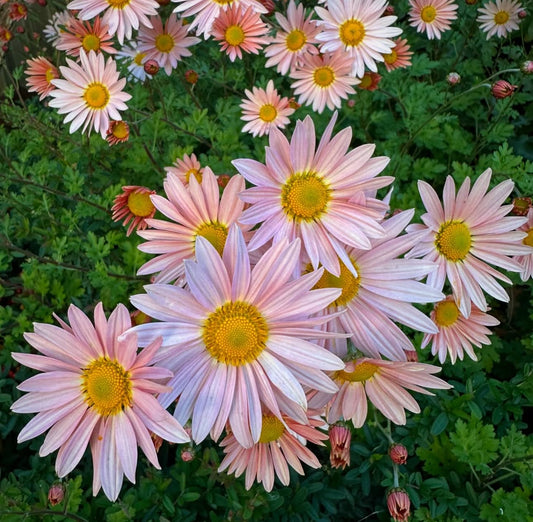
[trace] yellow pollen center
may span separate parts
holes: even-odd
[[[262,105],[259,111],[259,118],[265,122],[271,122],[275,120],[278,114],[276,108],[271,104],[264,104],[266,105]]]
[[[369,73],[365,73],[361,79],[359,86],[359,88],[365,89],[370,87],[372,84],[372,77]]]
[[[427,23],[432,23],[435,19],[437,15],[437,12],[434,6],[430,5],[428,5],[421,10],[421,12],[420,16],[423,21]]]
[[[502,25],[506,23],[509,19],[509,13],[505,11],[498,11],[494,16],[494,22],[498,25]]]
[[[155,208],[150,198],[150,192],[131,192],[128,197],[128,202],[127,204],[129,209],[134,216],[144,217],[148,216],[152,214]]]
[[[228,302],[218,308],[207,317],[202,329],[203,340],[209,354],[220,363],[235,366],[241,366],[255,360],[265,348],[265,344],[268,337],[268,323],[254,305],[240,301]]]
[[[91,50],[98,51],[100,48],[100,38],[97,36],[93,34],[88,34],[83,37],[82,41],[82,45],[85,51],[88,52]]]
[[[106,0],[110,7],[116,9],[123,9],[130,4],[131,0]]]
[[[99,110],[104,109],[107,105],[109,101],[110,97],[109,91],[105,85],[99,82],[93,82],[87,86],[83,94],[83,98],[90,109]]]
[[[226,5],[230,5],[234,0],[213,0],[214,3],[224,6]]]
[[[51,67],[47,69],[45,75],[46,81],[49,83],[54,79],[57,77],[54,70]]]
[[[99,415],[104,416],[109,416],[118,414],[126,407],[130,406],[132,402],[132,384],[130,378],[130,374],[118,361],[110,359],[106,357],[101,357],[98,359],[94,360],[83,370],[81,387],[86,402],[90,407],[94,408]]]
[[[304,32],[296,28],[286,35],[286,45],[287,49],[293,52],[297,52],[305,45],[306,41],[306,36]]]
[[[146,55],[145,53],[137,53],[133,60],[136,65],[140,66],[142,65],[142,61]]]
[[[360,270],[356,263],[352,260],[351,260],[354,267],[359,276],[354,276],[341,260],[340,263],[340,276],[337,277],[325,270],[322,276],[313,289],[328,288],[338,288],[342,289],[342,294],[329,306],[342,306],[347,304],[357,296],[360,285]],[[312,271],[312,265],[308,264],[305,271],[308,272]]]
[[[469,252],[472,244],[472,240],[469,228],[464,222],[451,220],[442,224],[436,236],[435,245],[438,252],[448,260],[454,262],[463,261]]]
[[[453,300],[446,300],[438,303],[435,307],[435,315],[434,319],[438,326],[445,327],[451,326],[457,321],[460,315],[459,309]]]
[[[349,46],[353,47],[357,46],[361,43],[365,36],[365,27],[359,20],[351,19],[346,21],[340,26],[339,31],[339,35],[341,40],[345,46]]]
[[[275,441],[279,439],[283,435],[285,428],[281,421],[276,417],[272,415],[263,415],[261,432],[259,440],[260,443],[267,443]]]
[[[335,80],[335,74],[332,68],[328,66],[324,66],[316,69],[313,76],[314,81],[315,85],[316,85],[322,88],[326,88],[330,86]]]
[[[157,36],[155,40],[155,45],[158,50],[163,53],[169,53],[173,48],[175,44],[173,37],[166,33],[164,33]]]
[[[245,34],[243,30],[240,26],[236,25],[230,25],[225,31],[225,39],[227,43],[231,46],[238,46],[244,42],[245,38]]]
[[[118,139],[123,139],[128,137],[129,135],[129,129],[126,123],[122,121],[119,121],[113,126],[112,131],[112,135]]]
[[[196,179],[200,184],[202,181],[202,176],[201,172],[198,169],[192,168],[185,173],[185,179],[188,184],[191,176],[192,174]]]
[[[228,232],[227,226],[218,222],[211,222],[207,223],[204,223],[196,229],[196,233],[194,237],[200,236],[208,240],[215,248],[220,255],[222,255],[226,240]]]
[[[383,56],[385,63],[390,64],[388,65],[394,64],[397,60],[397,52],[394,50],[393,49],[390,53]]]
[[[285,183],[282,188],[281,197],[281,201],[282,207],[287,216],[296,221],[311,221],[319,218],[326,212],[330,196],[330,190],[322,178],[313,172],[294,173]]]
[[[355,382],[363,382],[369,379],[378,371],[379,367],[372,363],[366,361],[355,365],[353,371],[348,371],[342,370],[334,373],[334,379],[338,379],[342,381]]]
[[[527,235],[523,240],[523,244],[527,245],[528,246],[532,246],[533,248],[533,228],[532,228],[528,230]]]

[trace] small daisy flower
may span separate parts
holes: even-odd
[[[271,44],[265,48],[264,53],[268,59],[265,65],[267,67],[277,66],[277,72],[283,75],[296,67],[304,54],[318,54],[318,48],[313,44],[317,44],[316,36],[320,30],[313,19],[311,21],[312,13],[306,19],[303,4],[296,4],[294,0],[291,0],[287,8],[287,17],[277,11],[275,14],[276,19],[281,28],[273,39]]]
[[[380,81],[381,81],[382,77],[380,74],[372,72],[367,71],[363,76],[360,81],[357,87],[364,90],[373,91],[377,90]]]
[[[513,259],[521,266],[520,277],[522,281],[526,281],[533,276],[533,250],[532,248],[531,253],[518,256]],[[527,214],[527,222],[518,229],[528,234],[522,241],[523,244],[530,247],[533,247],[533,210],[531,207]]]
[[[320,114],[326,106],[331,110],[341,107],[342,99],[347,99],[348,95],[356,93],[352,85],[356,85],[361,81],[351,75],[352,59],[340,50],[332,54],[316,55],[306,54],[299,67],[290,73],[290,78],[297,80],[290,85],[295,95],[299,95],[298,103],[312,105],[313,110]]]
[[[117,52],[113,46],[112,37],[108,34],[107,26],[103,26],[98,15],[94,20],[93,26],[90,22],[76,19],[70,20],[64,31],[61,32],[55,46],[59,50],[65,51],[69,56],[79,56],[80,47],[87,53],[92,50],[98,53],[102,51],[111,54],[113,54]]]
[[[456,10],[458,9],[458,5],[452,0],[409,0],[411,8],[409,12],[409,21],[411,26],[416,28],[418,32],[426,32],[428,39],[440,39],[442,33],[450,29],[452,21],[457,18]]]
[[[168,76],[172,71],[183,57],[191,56],[191,51],[187,48],[200,42],[199,38],[187,36],[188,27],[184,26],[182,20],[172,13],[163,26],[161,18],[158,16],[149,18],[153,28],[143,27],[140,28],[138,37],[139,39],[138,51],[146,54],[146,60],[154,60],[163,68]]]
[[[35,92],[40,95],[39,99],[42,100],[54,89],[54,85],[50,82],[53,80],[59,78],[59,71],[50,61],[43,57],[38,57],[34,59],[30,59],[26,60],[27,66],[25,73],[27,76],[26,82],[29,92]]]
[[[480,7],[478,11],[479,15],[477,19],[482,30],[487,33],[487,40],[496,35],[501,38],[507,36],[508,33],[519,28],[520,13],[522,6],[517,0],[496,0],[487,2],[483,7]]]
[[[122,193],[116,196],[112,210],[112,220],[117,221],[124,219],[123,225],[125,226],[131,221],[126,234],[128,236],[135,230],[142,230],[146,229],[148,225],[145,220],[153,217],[156,210],[150,198],[156,192],[145,187],[139,186],[123,186]],[[116,123],[125,123],[123,122],[113,122]]]
[[[294,113],[294,109],[290,107],[288,98],[280,96],[274,85],[273,81],[269,80],[266,90],[259,88],[253,87],[251,92],[245,88],[247,99],[243,99],[240,107],[244,110],[241,119],[248,122],[243,128],[241,132],[249,132],[254,136],[262,136],[269,133],[272,127],[283,128],[290,122],[288,116]]]
[[[395,47],[392,48],[391,52],[383,56],[386,69],[389,72],[395,69],[407,67],[411,65],[411,57],[413,53],[410,49],[406,39],[398,38],[395,41]]]
[[[0,41],[1,43],[5,43],[7,44],[13,37],[13,33],[6,27],[0,26]]]
[[[249,53],[258,54],[262,46],[269,43],[271,39],[267,36],[268,30],[268,26],[261,20],[260,16],[252,7],[248,7],[246,10],[234,4],[230,4],[227,10],[221,11],[215,20],[212,27],[212,35],[215,40],[221,42],[221,50],[226,52],[232,62],[237,58],[242,59],[242,52]]]
[[[477,357],[473,349],[472,345],[479,348],[483,345],[491,345],[488,336],[492,333],[486,326],[495,326],[500,323],[497,319],[480,310],[474,305],[468,318],[463,317],[452,296],[448,296],[446,299],[436,304],[431,314],[431,318],[440,330],[435,334],[425,334],[420,347],[424,348],[431,342],[431,354],[438,355],[440,363],[444,363],[448,354],[453,365],[458,357],[461,361],[465,352],[472,359],[476,361]]]
[[[106,139],[110,146],[120,143],[128,141],[129,137],[129,125],[124,121],[120,120],[118,121],[111,121],[109,127],[107,134]]]
[[[195,154],[193,152],[190,156],[186,154],[181,158],[177,158],[173,165],[164,169],[168,173],[177,176],[184,185],[188,185],[191,176],[195,177],[199,184],[202,182],[202,177],[203,169]]]
[[[46,26],[44,27],[43,32],[46,40],[55,46],[60,36],[63,32],[65,27],[67,27],[71,21],[76,19],[69,10],[65,10],[56,12],[51,18]]]
[[[23,20],[27,18],[28,10],[25,5],[21,3],[16,2],[11,4],[9,12],[9,18],[14,21],[18,21]]]
[[[146,53],[139,51],[139,46],[137,42],[133,41],[125,45],[117,52],[116,59],[119,60],[125,59],[129,64],[127,68],[130,73],[128,79],[132,79],[135,81],[139,81],[144,82],[147,78],[152,79],[152,75],[145,73],[144,64],[147,60]]]

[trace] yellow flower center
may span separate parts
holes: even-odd
[[[267,443],[275,441],[279,439],[283,435],[285,428],[281,421],[276,417],[272,415],[263,415],[262,422],[262,427],[260,436],[259,441],[261,443]]]
[[[316,85],[322,88],[326,88],[330,86],[335,80],[335,74],[332,68],[328,66],[324,66],[316,69],[313,76],[315,85]]]
[[[434,6],[430,5],[428,5],[421,10],[421,12],[420,16],[423,21],[427,23],[432,23],[435,19],[437,15],[437,12]]]
[[[363,382],[369,379],[379,370],[379,366],[376,365],[367,361],[365,361],[359,364],[355,364],[353,371],[348,371],[342,370],[334,373],[334,378],[342,381],[355,382]]]
[[[262,105],[259,111],[259,118],[265,122],[271,122],[275,120],[278,114],[276,108],[271,104],[264,104],[266,105]]]
[[[109,416],[118,414],[126,407],[130,406],[132,402],[132,386],[130,375],[118,361],[110,359],[106,357],[101,357],[98,359],[94,360],[83,370],[81,387],[86,402],[90,407],[94,408],[99,415],[104,416]]]
[[[87,86],[83,94],[83,98],[89,108],[95,110],[99,110],[104,109],[107,105],[110,98],[110,94],[108,88],[103,84],[99,82],[93,82]]]
[[[88,52],[91,50],[98,51],[100,48],[100,38],[97,36],[93,34],[88,34],[83,37],[82,41],[82,45],[85,51]]]
[[[446,300],[438,303],[435,307],[435,315],[434,319],[438,326],[443,327],[447,327],[453,325],[458,319],[460,315],[459,309],[453,300]]]
[[[366,89],[370,87],[372,84],[372,77],[368,72],[363,75],[363,76],[358,86],[362,89]]]
[[[265,344],[268,337],[268,323],[254,305],[240,301],[228,302],[218,308],[207,317],[202,329],[203,340],[209,354],[220,363],[236,366],[241,366],[255,360],[265,348]]]
[[[47,69],[45,75],[46,80],[48,83],[52,82],[50,81],[54,79],[58,76],[55,73],[54,69],[50,67],[50,68]]]
[[[190,168],[185,174],[185,179],[188,184],[191,176],[192,174],[196,179],[200,184],[202,181],[202,174],[199,170],[194,168]]]
[[[112,135],[118,139],[123,139],[128,137],[129,135],[129,129],[126,123],[122,121],[117,121],[114,125],[112,129]]]
[[[235,0],[213,0],[215,3],[224,6],[229,5]]]
[[[163,53],[169,53],[173,48],[175,44],[173,37],[166,33],[164,33],[157,36],[155,40],[155,45],[158,50]]]
[[[310,221],[318,219],[326,212],[328,203],[331,197],[329,187],[320,176],[313,172],[293,173],[282,187],[281,198],[282,207],[285,213],[291,218],[296,221]]]
[[[204,223],[196,229],[196,233],[194,237],[200,236],[208,240],[215,248],[220,255],[222,255],[226,240],[228,232],[227,226],[221,223],[217,222],[210,222],[208,223]]]
[[[295,29],[286,35],[286,48],[292,52],[296,52],[300,50],[304,46],[306,42],[306,36],[304,32],[298,29]]]
[[[498,11],[494,16],[494,22],[498,25],[502,25],[506,23],[509,19],[510,17],[508,12],[504,11]]]
[[[245,34],[243,30],[240,26],[236,25],[230,25],[225,31],[225,39],[228,44],[232,46],[238,46],[244,42],[245,38]]]
[[[130,4],[131,0],[106,0],[110,7],[116,9],[123,9]]]
[[[131,192],[128,197],[128,202],[127,204],[129,209],[134,216],[145,217],[150,215],[154,212],[155,208],[150,198],[150,192]]]
[[[527,245],[528,246],[532,246],[533,248],[533,228],[532,228],[528,230],[527,235],[523,240],[523,244]]]
[[[383,56],[385,63],[390,64],[388,65],[394,64],[397,60],[397,52],[394,50],[393,49],[390,53]]]
[[[451,220],[442,224],[436,236],[435,245],[438,252],[448,260],[454,262],[463,261],[469,252],[472,244],[472,240],[469,228],[464,222]]]
[[[142,64],[142,60],[145,58],[146,54],[144,53],[137,53],[133,60],[136,65],[141,66]]]
[[[339,35],[341,40],[345,46],[349,46],[353,47],[357,46],[361,43],[365,36],[365,27],[359,20],[351,19],[346,21],[340,26],[339,31]]]
[[[322,276],[313,289],[326,288],[338,288],[342,289],[342,294],[329,306],[342,306],[347,304],[357,296],[361,281],[360,274],[360,270],[356,263],[351,259],[353,265],[358,275],[357,277],[354,276],[341,260],[340,263],[340,276],[338,277],[325,270],[324,271]],[[312,271],[312,265],[308,264],[305,271],[308,272]]]

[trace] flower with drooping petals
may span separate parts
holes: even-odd
[[[267,36],[268,31],[268,27],[261,19],[259,14],[250,5],[246,10],[240,6],[236,6],[233,2],[226,10],[221,10],[219,14],[213,22],[212,31],[212,35],[215,40],[220,42],[221,51],[226,51],[232,63],[237,57],[242,60],[242,52],[249,53],[258,54],[262,46],[270,42],[270,37]]]
[[[377,73],[376,61],[383,61],[383,55],[391,52],[395,44],[390,38],[400,35],[403,29],[389,26],[397,20],[396,16],[383,16],[387,4],[386,0],[328,0],[327,9],[316,6],[315,11],[322,20],[316,22],[322,30],[316,37],[321,43],[321,52],[332,52],[336,50],[343,50],[352,60],[352,74],[360,78],[364,75],[365,67]]]
[[[318,48],[313,44],[317,44],[316,36],[320,30],[312,18],[312,13],[306,19],[303,4],[296,4],[294,0],[290,0],[287,10],[287,17],[277,11],[275,14],[276,19],[281,28],[276,34],[269,46],[265,48],[264,53],[268,59],[265,65],[267,67],[277,66],[277,72],[284,75],[290,70],[294,70],[304,54],[318,54]]]
[[[18,437],[19,443],[36,437],[50,429],[38,454],[45,456],[59,449],[55,466],[58,476],[63,477],[73,470],[90,444],[94,467],[93,494],[97,494],[101,487],[108,498],[113,501],[119,496],[124,474],[134,484],[138,445],[155,467],[160,468],[150,435],[150,430],[167,440],[178,443],[186,442],[190,439],[181,426],[155,399],[154,394],[167,391],[168,387],[162,384],[173,375],[168,369],[152,366],[154,358],[161,344],[161,340],[156,340],[139,353],[135,334],[121,341],[117,338],[131,326],[130,314],[123,305],[119,305],[106,320],[101,302],[94,310],[94,325],[80,309],[71,304],[68,313],[70,326],[59,319],[60,327],[48,324],[34,323],[35,332],[23,335],[27,342],[43,355],[12,353],[13,358],[18,362],[43,373],[31,377],[20,384],[18,389],[29,393],[17,400],[10,408],[17,413],[39,413],[23,428]]]
[[[486,3],[478,9],[479,15],[477,19],[482,30],[487,33],[487,40],[496,35],[501,38],[507,36],[508,33],[519,28],[520,14],[522,6],[517,0],[495,0]]]
[[[386,69],[389,72],[395,69],[407,67],[411,65],[411,57],[413,54],[406,39],[398,38],[394,41],[395,45],[389,53],[383,56]]]
[[[503,99],[508,97],[512,95],[516,89],[518,85],[513,85],[508,82],[504,80],[497,80],[491,87],[491,92],[493,96],[497,99]]]
[[[426,182],[418,181],[418,187],[427,213],[422,216],[423,225],[414,224],[407,227],[408,233],[416,234],[418,244],[405,256],[420,257],[438,263],[439,268],[428,275],[427,283],[441,291],[447,278],[452,288],[454,298],[462,315],[468,319],[472,302],[483,312],[487,312],[487,303],[483,290],[500,301],[509,302],[509,295],[496,279],[511,284],[511,279],[489,265],[494,265],[510,271],[520,272],[520,265],[508,256],[530,254],[531,248],[521,243],[526,233],[515,230],[526,222],[525,217],[504,217],[512,210],[512,205],[502,205],[513,189],[514,183],[510,180],[504,181],[488,192],[492,171],[488,169],[479,176],[470,191],[470,178],[466,178],[456,195],[454,179],[449,175],[445,182],[442,205],[433,188]]]
[[[112,120],[110,123],[106,138],[106,140],[109,144],[111,146],[128,141],[129,137],[129,126],[127,122],[121,120],[117,121]]]
[[[64,30],[60,33],[57,41],[55,45],[57,49],[65,51],[69,56],[79,56],[79,52],[82,47],[86,53],[92,50],[98,53],[102,51],[113,54],[117,52],[113,46],[112,37],[109,35],[107,26],[101,24],[100,17],[97,16],[92,24],[88,21],[82,21],[74,18],[70,20]]]
[[[351,432],[350,428],[343,424],[335,424],[329,428],[329,438],[331,447],[330,456],[330,463],[333,468],[338,468],[345,469],[345,467],[350,465],[350,454]]]
[[[366,71],[360,81],[357,87],[364,90],[373,91],[377,90],[380,81],[381,81],[382,77],[380,74]]]
[[[109,125],[110,118],[121,121],[121,116],[118,111],[127,109],[125,102],[130,99],[131,95],[122,91],[127,80],[119,78],[114,60],[109,57],[106,63],[103,55],[90,51],[88,55],[80,48],[80,65],[67,58],[68,67],[60,65],[60,70],[64,79],[56,79],[50,81],[56,88],[49,93],[54,99],[49,102],[50,106],[58,109],[59,114],[67,114],[63,123],[72,122],[70,126],[70,133],[74,132],[83,125],[82,134],[86,129],[90,133],[93,128],[105,139]]]
[[[15,2],[10,5],[9,16],[10,20],[18,21],[23,20],[27,18],[28,10],[26,6],[21,3]]]
[[[39,99],[42,100],[54,89],[54,85],[50,82],[54,79],[59,78],[59,71],[49,60],[43,57],[38,57],[34,59],[28,59],[26,62],[28,66],[25,71],[27,77],[26,82],[29,92],[35,92],[40,95]]]
[[[59,11],[54,14],[49,21],[49,23],[44,27],[43,32],[46,40],[55,46],[60,36],[64,30],[63,27],[66,27],[72,20],[76,20],[72,13],[68,9],[63,11]]]
[[[284,128],[290,121],[288,117],[294,113],[294,109],[289,106],[289,101],[287,97],[281,97],[275,88],[272,80],[269,80],[266,90],[261,88],[253,87],[251,91],[244,89],[247,99],[243,99],[240,107],[244,110],[240,119],[247,122],[241,132],[248,132],[254,136],[262,136],[269,133],[271,128],[275,127],[280,128]]]
[[[307,401],[303,386],[332,394],[337,389],[323,371],[344,368],[344,362],[310,340],[332,335],[314,328],[330,318],[326,317],[311,317],[339,294],[337,289],[310,290],[321,276],[322,270],[291,280],[299,261],[300,241],[282,241],[265,252],[251,270],[249,254],[241,231],[235,223],[229,231],[222,254],[204,237],[198,236],[195,242],[195,260],[184,260],[187,289],[171,285],[156,284],[145,286],[147,294],[132,296],[131,301],[141,311],[163,322],[136,326],[131,330],[138,334],[141,346],[162,335],[163,342],[157,361],[174,372],[176,376],[168,383],[174,390],[159,397],[165,407],[177,400],[174,416],[183,423],[191,419],[192,437],[198,444],[210,433],[212,440],[217,440],[228,422],[233,435],[242,446],[251,447],[260,440],[262,425],[262,404],[281,420],[284,413],[300,423],[307,423]]]
[[[152,75],[145,73],[144,64],[147,59],[145,53],[139,51],[139,44],[133,41],[128,44],[123,46],[117,53],[116,60],[125,59],[129,60],[128,70],[130,74],[128,78],[137,81],[145,81],[147,78],[152,79]]]
[[[406,491],[400,488],[392,489],[387,496],[387,505],[389,513],[395,522],[408,522],[410,515],[410,505],[411,505],[409,497]]]
[[[178,62],[184,57],[191,56],[191,51],[187,48],[200,42],[199,38],[187,36],[188,27],[183,25],[183,21],[177,18],[175,14],[171,14],[163,26],[160,16],[150,17],[152,28],[144,27],[140,28],[138,37],[139,41],[138,47],[138,51],[146,54],[146,60],[154,59],[160,67],[164,68],[167,75],[170,75],[172,70],[176,67]]]
[[[450,29],[452,21],[457,18],[456,10],[458,9],[458,5],[452,0],[409,0],[411,8],[409,12],[409,21],[411,26],[416,28],[418,33],[426,32],[428,39],[440,39],[442,33]]]
[[[145,220],[153,217],[156,210],[149,196],[156,194],[155,191],[141,186],[124,186],[121,193],[116,196],[112,210],[112,220],[117,221],[124,219],[123,225],[125,226],[131,221],[126,234],[128,236],[135,230],[142,230],[146,229],[148,225]]]
[[[190,156],[186,154],[181,158],[177,158],[173,165],[164,169],[167,173],[171,173],[179,178],[183,185],[188,185],[191,176],[195,177],[199,184],[202,182],[202,177],[203,169],[195,154],[193,152]]]
[[[520,277],[522,281],[526,281],[533,276],[533,250],[532,248],[531,253],[518,256],[513,259],[521,266]],[[522,243],[530,247],[533,247],[533,210],[531,207],[527,214],[527,222],[522,225],[519,230],[527,233],[527,237],[523,238]]]

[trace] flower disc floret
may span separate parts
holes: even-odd
[[[378,366],[367,361],[365,361],[355,365],[353,371],[344,371],[344,370],[335,373],[334,378],[341,381],[350,382],[364,382],[371,378],[378,370]]]
[[[345,22],[339,27],[339,36],[343,44],[348,47],[355,47],[359,45],[363,40],[365,36],[365,28],[363,24],[358,20],[354,19],[350,19]]]
[[[331,197],[329,188],[324,179],[314,172],[294,173],[285,183],[281,192],[281,203],[284,211],[288,217],[296,221],[310,221],[318,219],[326,212],[328,203]]]
[[[435,315],[434,319],[438,326],[442,327],[446,327],[451,326],[456,323],[460,315],[459,309],[453,300],[446,300],[442,301],[435,306]]]
[[[286,45],[289,50],[293,52],[299,51],[306,44],[307,40],[305,33],[299,29],[295,29],[286,35]]]
[[[268,443],[276,441],[282,436],[285,431],[285,428],[282,422],[276,417],[272,415],[263,415],[263,420],[261,432],[259,439],[259,443]]]
[[[222,254],[228,233],[228,227],[222,223],[218,222],[210,222],[208,223],[204,223],[198,228],[194,237],[201,236],[208,240],[215,248],[220,254]]]
[[[348,269],[344,263],[340,263],[340,276],[338,277],[325,270],[321,278],[315,286],[315,288],[338,288],[342,289],[342,293],[332,304],[332,306],[344,306],[353,300],[358,295],[360,284],[360,270],[356,263],[351,260],[354,268],[358,275],[357,277]],[[306,271],[311,271],[312,267],[309,264]]]
[[[464,222],[451,220],[442,224],[436,235],[435,244],[438,252],[448,260],[454,262],[463,261],[470,251],[472,244],[472,239],[469,227]]]

